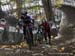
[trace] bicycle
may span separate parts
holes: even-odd
[[[28,45],[30,50],[31,50],[33,43],[32,44],[33,41],[33,37],[32,39],[31,32],[28,24],[26,27],[26,41]]]

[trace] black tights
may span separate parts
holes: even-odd
[[[49,38],[49,44],[51,44],[51,36],[50,32],[46,32],[45,31],[44,36],[46,43],[48,40]],[[48,39],[47,38],[48,35]]]
[[[25,29],[23,30],[24,34],[24,38],[29,46],[30,50],[31,48],[31,46],[34,45],[33,38],[33,36],[32,29],[29,29],[30,35],[29,37],[26,37],[26,31],[28,30]]]

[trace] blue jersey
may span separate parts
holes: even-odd
[[[19,22],[20,27],[21,26],[26,25],[29,25],[30,29],[32,26],[33,20],[28,16],[24,17],[26,18],[22,17],[21,18]],[[25,27],[27,26],[23,26]]]

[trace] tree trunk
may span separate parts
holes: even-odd
[[[22,5],[22,0],[16,0],[17,8],[17,15],[19,19],[21,15]]]
[[[52,6],[51,5],[51,0],[42,0],[43,5],[46,15],[47,19],[50,20],[53,18]]]

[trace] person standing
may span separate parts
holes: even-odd
[[[33,22],[32,18],[29,18],[31,17],[27,15],[28,13],[27,12],[23,12],[22,14],[21,12],[21,23],[18,24],[23,27],[24,41],[25,39],[28,45],[29,45],[29,49],[31,49],[31,46],[34,45],[33,38],[32,27],[33,29]],[[28,35],[28,36],[27,37],[27,35]]]
[[[44,36],[46,43],[48,42],[48,44],[51,44],[51,33],[49,23],[47,21],[43,21],[41,25],[43,28]],[[47,37],[48,37],[48,38],[47,39]],[[50,41],[48,41],[48,40],[49,40]]]

